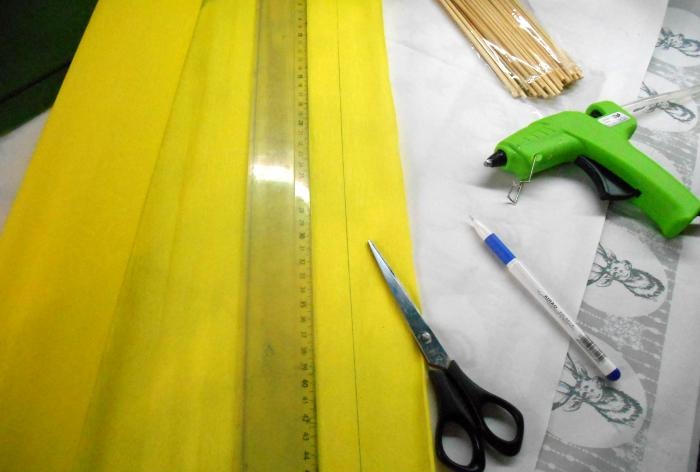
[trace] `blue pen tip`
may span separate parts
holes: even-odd
[[[614,381],[618,380],[621,376],[621,373],[619,369],[618,368],[614,368],[616,369],[606,376],[608,380]]]

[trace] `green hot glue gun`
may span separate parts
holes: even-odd
[[[637,126],[637,121],[629,110],[639,111],[659,102],[692,94],[692,88],[644,99],[622,107],[610,101],[597,102],[588,107],[585,113],[568,111],[549,116],[535,122],[499,142],[494,153],[483,164],[489,167],[500,167],[516,176],[519,181],[509,192],[509,200],[516,203],[524,182],[528,182],[534,174],[564,163],[574,163],[583,169],[595,185],[601,199],[613,201],[629,199],[649,216],[658,226],[665,237],[671,238],[683,231],[700,212],[700,200],[679,181],[648,156],[636,149],[629,141]]]

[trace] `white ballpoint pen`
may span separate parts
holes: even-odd
[[[561,307],[561,306],[545,289],[497,236],[480,222],[472,217],[472,226],[479,236],[489,248],[506,266],[510,273],[550,314],[566,332],[581,348],[584,352],[599,368],[608,380],[614,381],[619,379],[621,375],[620,371],[609,358],[595,343]]]

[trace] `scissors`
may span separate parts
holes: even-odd
[[[435,438],[436,453],[441,462],[455,471],[466,472],[480,472],[484,470],[485,464],[484,442],[488,443],[495,450],[507,456],[514,456],[520,451],[524,433],[524,421],[521,412],[509,402],[485,390],[472,381],[448,355],[426,322],[402,285],[372,241],[367,241],[383,276],[400,308],[429,367],[429,375],[435,395],[438,408],[438,417]],[[461,464],[451,459],[446,452],[443,443],[446,428],[450,425],[457,426],[466,432],[472,447],[471,461],[467,464]],[[511,419],[515,430],[515,436],[510,439],[505,439],[492,432],[484,418],[501,416],[486,414],[483,409],[488,406],[495,407]]]

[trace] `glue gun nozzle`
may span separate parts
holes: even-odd
[[[504,151],[498,149],[496,152],[487,158],[484,162],[484,166],[489,167],[500,167],[506,165],[507,161],[507,157]]]

